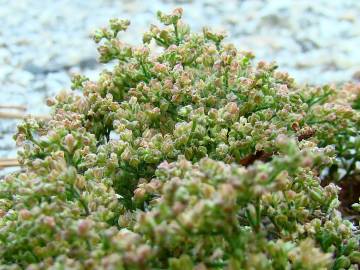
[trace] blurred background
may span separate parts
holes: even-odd
[[[105,26],[109,19],[114,17],[131,19],[130,30],[121,36],[128,42],[135,44],[141,43],[142,33],[150,24],[156,22],[155,14],[157,10],[168,12],[177,7],[184,7],[184,20],[191,25],[194,30],[200,30],[205,25],[218,29],[226,30],[228,34],[227,41],[233,42],[238,48],[254,51],[257,60],[277,61],[281,70],[287,71],[301,84],[317,84],[353,82],[360,81],[360,0],[355,0],[223,0],[132,0],[0,0],[0,158],[16,158],[16,149],[12,138],[19,120],[25,114],[42,115],[49,113],[44,101],[62,89],[68,89],[70,85],[69,73],[82,72],[94,79],[102,67],[98,64],[96,48],[89,35],[98,27]]]

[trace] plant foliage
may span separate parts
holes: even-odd
[[[18,156],[24,171],[9,175],[0,182],[0,269],[161,269],[184,270],[199,269],[357,269],[360,262],[358,225],[341,214],[338,184],[348,180],[357,173],[357,162],[360,157],[359,114],[359,87],[347,86],[340,90],[330,87],[299,87],[288,74],[279,71],[274,63],[253,63],[253,55],[223,42],[225,35],[206,29],[201,33],[192,33],[187,25],[182,22],[182,9],[176,9],[169,15],[159,12],[158,17],[163,26],[152,25],[143,37],[143,44],[136,48],[124,43],[117,37],[130,26],[127,20],[111,20],[109,28],[98,30],[93,37],[99,45],[100,62],[114,62],[113,70],[104,70],[96,82],[78,74],[73,80],[73,92],[62,92],[48,103],[54,109],[49,121],[26,120],[17,128],[16,141],[23,146]],[[356,203],[352,212],[360,208]]]

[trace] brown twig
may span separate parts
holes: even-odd
[[[312,129],[310,129],[308,130],[307,131],[303,133],[298,136],[298,141],[300,141],[311,138],[314,134],[315,136],[316,130]]]
[[[244,166],[248,166],[252,164],[257,160],[264,161],[264,162],[269,160],[272,157],[273,153],[267,153],[263,151],[259,151],[254,154],[252,154],[240,160],[239,163]]]
[[[22,105],[0,105],[0,109],[11,109],[21,111],[26,111],[27,109],[27,107]]]
[[[20,165],[17,159],[15,158],[4,158],[0,159],[0,169],[6,168],[9,167],[15,167],[20,166]]]
[[[248,166],[252,164],[257,160],[259,160],[265,162],[269,160],[270,160],[273,155],[273,153],[268,153],[263,151],[259,151],[254,154],[249,155],[246,157],[240,160],[239,163],[240,164],[244,166]],[[308,139],[315,135],[316,131],[312,129],[310,129],[302,134],[298,135],[298,141],[302,141],[303,140]]]
[[[0,112],[0,119],[24,119],[28,117],[29,117],[29,115],[21,113],[15,112]],[[49,116],[45,115],[40,115],[36,116],[30,116],[38,120],[45,120],[49,119]]]

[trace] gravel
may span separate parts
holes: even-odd
[[[31,0],[0,0],[0,105],[23,105],[28,108],[27,113],[36,115],[49,113],[44,101],[49,97],[54,96],[59,90],[70,87],[69,75],[73,72],[82,72],[95,79],[98,72],[102,67],[98,64],[96,48],[89,35],[98,27],[105,26],[109,19],[114,17],[129,18],[132,24],[128,32],[122,35],[125,41],[135,44],[141,41],[141,34],[150,23],[155,23],[154,15],[157,10],[170,11],[175,7],[181,6],[185,9],[184,19],[197,31],[206,25],[219,29],[226,29],[229,35],[227,40],[235,43],[238,48],[254,51],[258,59],[278,62],[281,70],[287,70],[300,84],[316,84],[339,83],[360,80],[360,0],[323,0],[313,1],[273,0],[269,1],[243,0],[229,0],[225,1],[215,0],[180,1],[100,0],[45,0],[41,1]],[[17,120],[0,120],[0,157],[14,157],[16,153],[15,145],[11,138],[16,129]]]

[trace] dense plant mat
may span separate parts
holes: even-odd
[[[352,201],[341,205],[338,185],[357,180],[357,163],[359,159],[360,89],[349,85],[340,90],[329,87],[299,87],[288,74],[277,71],[276,64],[261,62],[255,65],[252,53],[239,51],[233,45],[222,42],[226,35],[206,29],[201,33],[194,33],[181,21],[182,9],[177,9],[168,15],[158,12],[162,27],[152,25],[143,37],[143,44],[137,48],[123,43],[117,36],[130,25],[126,20],[110,20],[110,28],[98,30],[94,37],[99,46],[101,63],[114,62],[113,70],[103,70],[96,82],[78,74],[73,81],[73,92],[63,92],[47,103],[54,108],[50,120],[27,119],[18,128],[16,140],[22,147],[18,157],[24,171],[9,175],[0,182],[0,269],[171,269],[175,270],[208,269],[357,269],[360,262],[358,220],[359,205]],[[344,215],[344,207],[350,211],[353,218]]]

